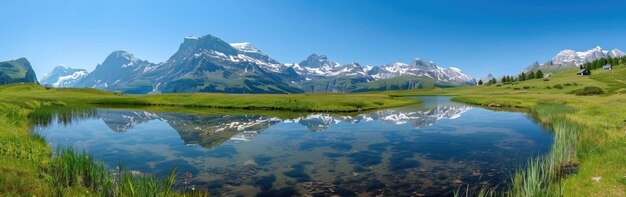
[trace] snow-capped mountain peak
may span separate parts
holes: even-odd
[[[599,46],[593,48],[585,51],[578,52],[570,49],[566,49],[559,52],[556,56],[552,58],[552,64],[564,65],[579,66],[585,63],[593,61],[597,59],[605,58],[610,57],[621,57],[625,55],[623,52],[617,49],[614,49],[610,51],[604,50]]]
[[[41,79],[40,83],[44,85],[55,87],[71,87],[81,79],[89,74],[85,69],[76,69],[63,65],[57,65],[52,71],[48,73]]]
[[[612,57],[614,58],[626,56],[626,54],[618,49],[613,49],[609,51],[603,49],[599,46],[595,47],[585,51],[578,51],[567,49],[561,51],[549,61],[543,64],[536,62],[530,65],[523,70],[523,72],[528,72],[538,70],[548,71],[548,73],[562,70],[570,68],[577,67],[585,63],[591,62],[598,59]]]
[[[240,43],[229,43],[231,46],[238,50],[243,52],[256,53],[261,53],[261,51],[253,45],[251,43],[247,42],[242,42]]]
[[[439,81],[455,83],[456,84],[471,84],[476,83],[474,79],[462,73],[460,69],[455,67],[445,68],[440,67],[436,65],[433,61],[429,61],[419,58],[415,58],[410,64],[406,64],[401,62],[397,62],[383,65],[379,66],[380,69],[377,69],[375,73],[373,68],[371,73],[373,78],[378,79],[385,79],[397,77],[402,76],[423,76],[431,78]]]

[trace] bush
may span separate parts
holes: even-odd
[[[544,78],[543,81],[551,81],[547,78]]]
[[[517,88],[517,87],[512,90],[520,90],[520,88]]]
[[[545,89],[552,89],[552,87],[548,86],[546,86]]]
[[[566,86],[571,86],[573,84],[567,83],[563,84]]]
[[[531,87],[527,86],[523,86],[523,89],[529,89]]]
[[[593,86],[590,86],[586,87],[577,91],[576,90],[576,95],[594,95],[603,94],[604,92],[601,88]]]
[[[558,89],[563,89],[563,86],[559,84],[557,84],[553,86],[553,88]]]
[[[496,87],[501,87],[501,84],[497,84],[499,85],[496,85]]]

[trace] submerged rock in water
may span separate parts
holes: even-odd
[[[259,165],[254,161],[256,160],[249,159],[251,160],[246,160],[244,163],[244,165],[248,166],[252,165],[250,166],[254,166]]]

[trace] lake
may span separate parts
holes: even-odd
[[[336,115],[324,113],[314,113],[291,118],[282,118],[260,115],[229,114],[225,109],[224,115],[200,115],[177,113],[152,112],[137,110],[95,109],[87,115],[72,115],[71,122],[65,118],[56,118],[49,124],[36,126],[35,132],[44,136],[53,147],[68,146],[83,149],[113,169],[121,163],[134,172],[165,176],[175,166],[179,172],[178,189],[207,188],[213,196],[280,196],[301,195],[324,196],[334,195],[347,196],[371,196],[383,194],[389,196],[429,196],[450,195],[458,186],[468,184],[473,186],[506,184],[514,170],[530,159],[548,152],[553,142],[552,130],[543,127],[523,113],[495,111],[450,101],[450,97],[433,96],[429,97],[414,97],[423,101],[420,105],[374,111],[358,115]]]

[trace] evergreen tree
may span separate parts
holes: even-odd
[[[478,85],[483,85],[483,81],[481,80],[479,80],[478,83]]]
[[[535,78],[535,74],[534,71],[532,71],[528,74],[527,79],[534,79]]]
[[[506,76],[503,76],[501,80],[502,83],[506,83],[507,81],[507,80]]]
[[[526,74],[527,73],[523,72],[519,75],[518,79],[519,77],[519,81],[523,81],[526,80]]]
[[[539,79],[543,78],[544,76],[544,75],[541,70],[537,70],[536,74],[535,72],[535,77]]]

